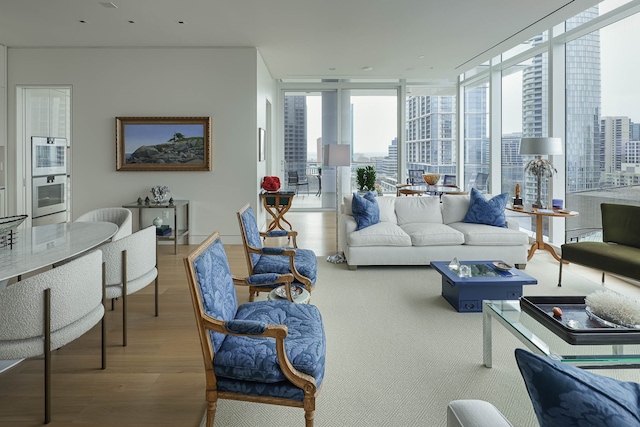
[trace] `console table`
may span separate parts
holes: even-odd
[[[177,254],[177,243],[179,238],[189,235],[189,200],[174,200],[172,204],[168,202],[154,203],[156,202],[144,203],[146,202],[140,203],[135,202],[123,205],[124,208],[133,209],[138,209],[138,229],[142,228],[142,218],[144,209],[173,209],[173,229],[170,235],[164,236],[157,236],[157,240],[168,240],[173,241],[174,247],[174,254]],[[179,208],[184,208],[185,227],[182,229],[178,229]]]

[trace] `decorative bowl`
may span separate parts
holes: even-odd
[[[18,215],[16,216],[12,216],[8,217],[0,218],[0,236],[3,236],[10,233],[10,232],[15,230],[28,216],[26,215]]]
[[[440,179],[441,175],[439,174],[431,173],[433,174],[423,174],[423,178],[428,185],[436,185]]]

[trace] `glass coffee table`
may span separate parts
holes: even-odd
[[[494,319],[533,352],[563,362],[570,363],[582,368],[591,369],[640,368],[640,330],[637,340],[625,339],[626,344],[617,343],[613,340],[608,340],[606,344],[598,345],[589,342],[585,343],[570,344],[552,331],[537,319],[522,310],[519,300],[485,300],[482,305],[483,319],[483,363],[488,368],[492,368],[492,319]]]

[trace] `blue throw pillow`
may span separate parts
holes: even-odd
[[[352,201],[352,210],[354,218],[357,223],[357,230],[363,229],[379,222],[379,208],[375,196],[372,192],[368,192],[362,197],[354,193]]]
[[[469,223],[483,224],[507,228],[506,225],[505,209],[508,197],[508,193],[503,193],[494,197],[488,201],[483,194],[473,187],[470,194],[470,203],[468,211],[462,222]]]
[[[588,427],[640,426],[640,384],[621,381],[589,372],[568,364],[537,355],[522,349],[515,349],[515,356],[539,422],[541,427],[575,426]]]

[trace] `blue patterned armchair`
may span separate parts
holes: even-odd
[[[304,408],[306,427],[313,427],[316,397],[321,387],[325,366],[326,340],[321,315],[316,306],[305,304],[295,304],[284,300],[250,302],[238,306],[237,298],[234,285],[247,284],[245,280],[232,276],[222,242],[216,231],[184,260],[200,338],[205,366],[207,411],[206,426],[213,427],[218,398],[265,403]],[[281,279],[290,285],[292,277],[289,273]]]
[[[250,279],[255,285],[250,286],[250,301],[254,301],[255,296],[260,292],[269,291],[278,285],[274,284],[265,285],[261,274],[293,274],[294,282],[303,285],[310,294],[316,281],[317,269],[317,259],[315,253],[311,250],[298,248],[295,240],[296,232],[276,231],[265,233],[259,231],[255,215],[250,205],[246,203],[237,213],[238,220],[243,241]],[[282,236],[293,236],[294,247],[262,247],[262,237],[279,237]],[[288,300],[293,301],[288,291]]]

